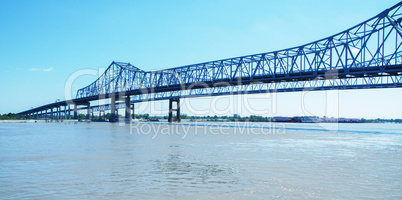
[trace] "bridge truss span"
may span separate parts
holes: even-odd
[[[342,32],[320,40],[296,47],[270,52],[231,58],[154,71],[144,71],[129,63],[117,62],[112,62],[103,74],[91,84],[78,90],[74,99],[48,104],[19,113],[23,114],[54,117],[56,112],[60,117],[61,107],[64,107],[64,116],[69,116],[73,110],[75,119],[79,110],[86,109],[88,119],[89,113],[111,110],[111,121],[115,121],[116,109],[126,108],[126,119],[130,114],[130,109],[134,108],[133,103],[139,102],[161,100],[169,100],[169,116],[176,110],[179,117],[180,108],[172,106],[173,102],[178,106],[181,98],[209,96],[247,94],[281,92],[353,89],[386,88],[393,88],[402,87],[402,1],[394,6],[371,18],[357,25]],[[89,102],[111,98],[110,104],[92,106]]]
[[[135,95],[131,98],[133,103],[149,101],[162,100],[176,98],[185,98],[209,96],[233,95],[244,94],[274,93],[283,92],[297,92],[304,91],[327,90],[359,89],[391,88],[402,87],[402,75],[391,76],[385,75],[384,76],[352,78],[334,79],[315,79],[315,80],[283,82],[265,83],[229,86],[213,87],[209,87],[194,89],[183,90],[155,93],[144,93],[140,95]]]
[[[318,81],[315,85],[320,86],[318,79],[340,79],[361,78],[365,80],[371,80],[373,76],[397,76],[401,74],[402,68],[402,30],[401,25],[402,17],[401,2],[376,16],[364,22],[338,34],[305,45],[278,51],[226,59],[155,71],[144,71],[137,68],[128,63],[113,62],[101,77],[93,83],[77,91],[76,99],[88,98],[112,94],[124,93],[134,95],[170,92],[193,89],[201,89],[226,86],[236,88],[240,85],[253,85],[263,83],[267,85],[283,85],[283,82],[289,82],[288,86],[294,82],[311,82]],[[330,88],[337,89],[342,88],[339,86]],[[360,88],[368,88],[362,84]],[[337,81],[342,84],[346,81]],[[349,88],[346,84],[344,88]]]

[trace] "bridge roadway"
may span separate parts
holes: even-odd
[[[73,111],[73,118],[77,118],[78,110],[87,110],[87,117],[94,112],[103,112],[110,109],[111,115],[111,121],[116,121],[116,109],[125,108],[126,121],[130,119],[134,103],[169,99],[169,121],[180,121],[180,98],[190,98],[194,97],[281,92],[316,90],[390,88],[402,87],[402,17],[401,2],[377,15],[349,29],[329,37],[304,45],[278,51],[232,58],[155,71],[144,71],[128,63],[113,62],[99,78],[91,84],[77,91],[76,98],[69,100],[52,103],[25,111],[18,114],[41,118],[53,118],[70,117]],[[112,99],[110,104],[91,106],[91,102],[102,99]],[[177,118],[172,118],[175,111]],[[173,104],[177,104],[174,108]]]

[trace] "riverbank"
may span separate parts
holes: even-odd
[[[218,120],[198,119],[182,119],[181,122],[215,122],[219,123],[224,122],[249,122],[270,123],[296,123],[294,124],[303,123],[325,123],[323,124],[330,123],[383,123],[394,123],[398,124],[401,122],[389,121],[382,121],[368,120],[356,122],[350,121],[352,122],[336,121],[331,121],[309,122],[304,122],[282,121],[254,121],[238,120],[232,121],[234,120],[222,119]],[[49,120],[37,119],[33,119],[31,120],[0,120],[0,123],[52,123],[50,122],[59,123],[67,123],[88,122],[109,122],[107,121],[95,121],[86,119],[82,120],[72,119],[74,120]],[[169,120],[164,119],[152,120],[152,121],[145,119],[134,119],[130,122],[136,123],[137,122],[166,122]],[[123,118],[120,122],[124,122]]]
[[[57,122],[78,122],[78,120],[47,120],[39,119],[35,119],[33,120],[0,120],[0,123],[40,123]]]

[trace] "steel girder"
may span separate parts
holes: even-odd
[[[322,82],[331,82],[323,80],[331,79],[347,87],[347,79],[360,77],[364,80],[371,80],[371,77],[394,76],[401,74],[402,70],[402,30],[401,25],[402,17],[401,2],[370,19],[345,31],[321,40],[301,46],[278,51],[220,60],[156,71],[143,71],[128,63],[113,62],[97,80],[88,86],[77,91],[76,99],[81,99],[123,93],[130,95],[146,95],[156,93],[160,94],[170,92],[183,93],[179,91],[192,89],[196,91],[198,89],[204,91],[207,86],[211,90],[228,86],[227,91],[232,91],[236,88],[248,88],[257,86],[238,86],[242,85],[251,85],[263,83],[269,83],[270,87],[285,84],[299,86],[306,82],[310,83],[318,87],[329,89],[338,89],[341,85],[331,88],[320,86]],[[266,92],[277,91],[280,87]],[[362,84],[358,88],[368,88]],[[136,99],[149,99],[141,96]],[[310,89],[306,86],[298,89]],[[204,92],[213,95],[213,92]]]
[[[381,88],[389,88],[402,87],[402,78],[401,74],[396,76],[390,76],[368,77],[355,78],[333,79],[320,79],[303,81],[283,82],[265,83],[233,86],[211,87],[177,91],[157,93],[151,93],[132,96],[132,103],[139,102],[177,98],[186,98],[208,96],[233,95],[240,94],[272,93],[281,92],[309,91],[316,90],[329,90],[336,89],[340,90],[345,89],[358,89]]]
[[[339,90],[348,89],[363,89],[386,88],[391,88],[402,87],[402,75],[390,76],[384,75],[382,76],[371,76],[356,78],[332,79],[320,79],[305,81],[284,82],[266,83],[244,85],[213,87],[209,87],[194,89],[155,93],[150,93],[131,96],[131,102],[134,103],[159,100],[163,100],[177,98],[188,98],[210,96],[232,95],[245,94],[273,93],[284,92],[298,92],[303,91],[326,90],[331,90],[335,89]],[[104,104],[106,105],[93,106],[91,107],[92,111],[97,111],[110,110],[110,104]],[[125,103],[116,103],[116,109],[121,109],[125,108]]]
[[[108,98],[112,95],[132,95],[132,102],[139,102],[183,97],[211,96],[237,94],[280,92],[311,90],[386,88],[402,87],[401,81],[402,69],[402,9],[402,1],[372,18],[347,30],[321,40],[297,47],[271,52],[232,58],[196,64],[156,71],[144,71],[128,63],[113,62],[95,82],[77,91],[76,99],[50,104],[22,112],[19,114],[28,114],[48,109],[62,105],[81,104],[94,100]],[[95,110],[109,110],[109,105],[91,107]],[[120,108],[118,103],[115,108]]]

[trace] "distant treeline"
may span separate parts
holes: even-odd
[[[362,118],[361,121],[364,123],[402,123],[402,119],[379,119],[381,118],[375,119],[366,119]]]
[[[215,122],[224,121],[255,122],[273,122],[275,121],[273,117],[265,117],[261,116],[253,115],[242,117],[238,115],[236,116],[216,116],[218,115],[210,116],[190,116],[186,114],[181,114],[180,117],[182,119],[187,119],[191,121],[217,121]],[[36,119],[36,115],[32,118],[27,115],[18,115],[14,113],[10,113],[6,114],[0,114],[0,120],[17,120]],[[402,123],[402,119],[383,119],[379,118],[375,119],[369,119],[361,118],[360,121],[362,123]],[[168,116],[151,116],[148,114],[135,114],[133,118],[140,119],[144,119],[148,120],[157,119],[168,119]],[[103,116],[94,115],[89,117],[93,120],[110,119],[111,115],[108,113]],[[77,119],[85,119],[87,116],[83,114],[79,114]],[[124,116],[119,115],[120,119]]]
[[[210,116],[211,115],[205,116],[190,116],[186,114],[181,114],[180,117],[182,119],[187,119],[191,121],[209,121],[214,122],[212,121],[221,122],[228,121],[249,122],[273,122],[275,121],[274,117],[265,117],[261,116],[253,115],[242,117],[238,115],[236,116],[216,116],[218,115]],[[368,119],[362,118],[358,120],[361,123],[402,123],[402,119]],[[137,119],[153,120],[156,119],[168,119],[168,116],[152,116],[148,114],[136,114],[133,116]],[[106,119],[110,119],[110,113],[106,115]],[[94,116],[95,119],[99,119],[99,116]],[[118,116],[121,118],[124,116],[120,115]],[[85,116],[83,115],[82,116],[78,116],[82,118]]]
[[[180,117],[182,119],[188,119],[191,121],[201,120],[206,121],[242,121],[263,122],[268,122],[272,121],[272,118],[253,115],[247,116],[249,117],[218,116],[190,116],[186,114],[181,114]],[[148,114],[135,114],[134,117],[136,119],[155,120],[153,119],[168,119],[168,116],[152,116]],[[106,118],[108,121],[111,117],[111,113],[107,113],[107,114],[100,116],[99,115],[91,116],[92,121],[93,120],[102,120]],[[87,116],[83,114],[79,114],[77,119],[85,119]],[[119,118],[123,118],[125,116],[119,115]]]
[[[238,121],[242,122],[242,121],[261,122],[272,122],[273,120],[273,118],[269,117],[258,116],[256,115],[252,115],[244,117],[238,116],[216,116],[218,115],[210,116],[188,116],[184,114],[185,115],[181,115],[181,119],[189,119],[192,121],[200,120],[209,121]]]
[[[29,117],[28,116],[13,114],[15,113],[7,113],[9,114],[5,114],[1,115],[0,113],[0,120],[20,120],[29,119]]]

